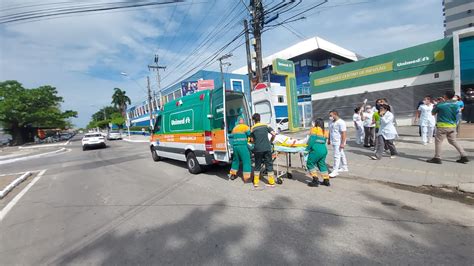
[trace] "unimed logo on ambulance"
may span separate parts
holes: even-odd
[[[193,130],[194,128],[193,122],[194,118],[194,111],[192,110],[186,110],[182,111],[170,114],[170,130],[173,131],[186,131]]]

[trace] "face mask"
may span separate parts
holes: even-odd
[[[329,119],[330,121],[334,121],[334,118],[330,116]]]
[[[422,102],[426,105],[427,105],[431,102],[427,101]]]
[[[380,110],[380,104],[377,103],[376,105],[376,109],[379,110]]]

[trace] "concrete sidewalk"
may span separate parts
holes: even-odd
[[[434,144],[430,144],[425,146],[421,144],[421,139],[418,135],[418,127],[409,126],[397,128],[400,137],[395,143],[400,155],[396,158],[385,157],[381,160],[377,161],[372,160],[368,157],[374,154],[373,150],[356,144],[354,140],[355,132],[351,127],[348,131],[349,140],[346,149],[346,156],[348,160],[349,172],[341,173],[340,176],[349,176],[360,177],[375,180],[415,186],[460,187],[472,186],[474,183],[474,160],[473,156],[474,148],[474,140],[459,140],[460,145],[465,149],[471,162],[467,164],[461,164],[454,162],[460,157],[455,149],[445,141],[442,154],[443,164],[439,165],[426,163],[426,160],[433,157],[434,153]],[[333,151],[330,147],[327,159],[327,163],[333,165]],[[308,131],[303,131],[292,134],[287,134],[295,137],[305,137]],[[299,163],[297,159],[292,161]]]
[[[150,136],[136,135],[131,135],[129,136],[125,134],[123,134],[123,141],[132,142],[149,142],[150,140]]]

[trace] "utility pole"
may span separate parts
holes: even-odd
[[[252,84],[254,83],[254,74],[252,68],[252,60],[251,56],[250,45],[249,32],[248,23],[247,19],[244,19],[244,27],[245,35],[246,51],[247,61],[248,75],[250,82],[252,91],[256,84]]]
[[[152,101],[151,90],[150,79],[148,75],[147,78],[147,85],[148,99],[148,103],[150,119],[150,128],[153,129],[153,120],[152,105]]]
[[[225,83],[223,70],[223,66],[225,65],[229,66],[232,64],[228,62],[222,62],[223,60],[231,57],[233,55],[230,53],[222,56],[217,59],[219,62],[220,67],[221,79],[223,90],[225,90]]]
[[[166,68],[166,66],[160,66],[159,63],[159,56],[157,55],[156,54],[154,59],[155,65],[148,65],[148,69],[151,70],[156,70],[157,74],[157,81],[159,97],[159,109],[161,110],[163,104],[162,97],[161,85],[160,70],[161,69],[165,70]]]
[[[262,21],[264,13],[263,5],[261,0],[251,0],[251,6],[253,22],[253,35],[255,39],[255,46],[256,60],[255,58],[256,66],[256,83],[262,82],[263,76],[263,65],[262,54],[261,37]]]

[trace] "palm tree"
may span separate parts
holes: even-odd
[[[126,95],[126,91],[122,90],[119,88],[114,88],[114,93],[112,96],[112,104],[119,109],[123,117],[125,117],[125,113],[127,108],[127,104],[131,104],[131,102],[130,98]]]

